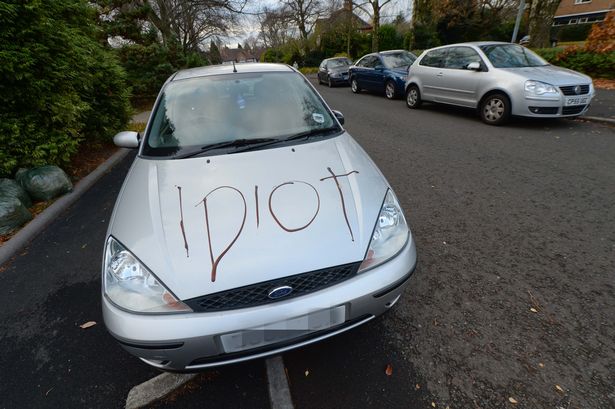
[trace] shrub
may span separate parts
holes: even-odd
[[[64,165],[70,159],[83,139],[91,137],[107,137],[123,126],[129,116],[128,93],[124,80],[124,74],[109,50],[97,41],[93,10],[86,0],[66,0],[17,2],[0,0],[0,101],[0,176],[10,175],[19,166],[32,166],[48,164]]]

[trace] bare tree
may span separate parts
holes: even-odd
[[[226,34],[231,25],[235,24],[239,16],[246,4],[247,0],[141,0],[148,8],[148,19],[157,28],[161,35],[163,43],[170,47],[173,42],[177,42],[184,52],[197,50],[204,41],[212,37]]]
[[[280,0],[283,6],[283,7],[296,25],[299,33],[300,38],[305,46],[307,45],[307,39],[313,28],[317,19],[325,13],[325,6],[323,0]]]
[[[373,30],[372,39],[372,52],[376,52],[379,51],[379,38],[378,34],[380,26],[380,21],[381,11],[383,7],[392,2],[392,0],[368,0],[361,3],[355,3],[356,7],[362,10],[366,13],[371,16]]]
[[[262,41],[265,47],[276,48],[286,43],[292,38],[293,32],[293,20],[288,11],[282,8],[273,9],[271,8],[265,7],[261,12],[258,17],[260,29],[259,37]]]

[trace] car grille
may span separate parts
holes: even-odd
[[[569,115],[578,114],[582,112],[585,109],[586,105],[579,105],[575,106],[571,106],[563,107],[562,110],[562,115]]]
[[[571,86],[561,86],[560,89],[564,95],[569,96],[588,94],[589,92],[589,86],[588,84],[586,85],[580,85],[580,92],[578,95],[575,91],[575,85]]]
[[[285,300],[314,292],[339,283],[356,275],[361,262],[352,263],[309,272],[268,281],[190,299],[183,302],[196,312],[202,312],[217,311],[244,308]],[[271,299],[268,295],[271,290],[281,286],[290,286],[293,290],[289,295],[278,299]]]

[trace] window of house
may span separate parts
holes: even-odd
[[[574,18],[575,19],[570,19],[568,23],[569,25],[576,24],[578,23],[578,19]]]
[[[591,3],[592,0],[575,0],[574,4],[576,5],[579,4]]]

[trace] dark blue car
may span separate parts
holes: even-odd
[[[390,50],[365,55],[352,66],[349,68],[349,78],[351,89],[354,93],[358,93],[362,90],[378,92],[383,92],[388,99],[393,99],[404,95],[404,88],[409,66],[418,58],[413,54],[404,50]]]

